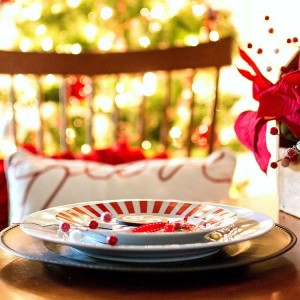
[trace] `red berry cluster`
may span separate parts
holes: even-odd
[[[68,222],[64,222],[59,225],[59,229],[64,233],[68,233],[70,231],[71,227],[71,226]],[[109,212],[105,212],[100,216],[100,220],[104,222],[110,222],[112,219],[112,214]],[[89,221],[86,227],[87,227],[92,230],[94,230],[98,228],[99,224],[100,223],[96,220],[93,219]],[[116,245],[118,241],[118,239],[115,235],[111,235],[106,238],[108,244],[112,246]]]
[[[277,168],[279,161],[281,164],[281,166],[286,167],[288,167],[291,162],[294,163],[300,160],[300,141],[298,141],[297,144],[292,147],[286,149],[286,150],[283,157],[276,162],[272,162],[270,165],[270,167],[274,169]],[[270,134],[273,135],[279,135],[279,132],[277,128],[276,127],[272,127],[270,130]]]

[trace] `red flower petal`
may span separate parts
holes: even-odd
[[[244,76],[250,80],[252,80],[260,89],[264,90],[272,86],[272,84],[268,79],[263,76],[259,69],[254,62],[248,55],[246,52],[239,48],[239,52],[241,57],[245,60],[252,69],[254,71],[254,75],[253,76],[250,72],[246,71],[239,70],[240,73]]]
[[[293,72],[289,73],[284,76],[273,86],[268,89],[262,93],[259,100],[260,104],[258,111],[258,117],[270,117],[277,118],[281,116],[285,116],[293,113],[300,109],[300,70],[298,70]]]
[[[268,168],[269,162],[271,156],[268,150],[266,142],[267,120],[257,117],[257,113],[253,111],[246,111],[242,113],[237,119],[234,126],[236,134],[238,138],[247,148],[253,152],[254,156],[262,171],[266,173]]]
[[[287,127],[293,134],[296,138],[300,138],[300,110],[298,110],[293,113],[294,114],[287,115],[278,120],[284,122]]]

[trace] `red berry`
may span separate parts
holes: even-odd
[[[66,222],[62,222],[64,223],[60,224],[60,230],[64,232],[68,232],[70,229],[70,224]]]
[[[286,159],[287,157],[290,161],[294,162],[298,160],[299,155],[298,151],[293,148],[288,148],[286,151]]]
[[[272,67],[270,66],[269,65],[266,69],[267,72],[271,72],[272,71]]]
[[[274,127],[270,128],[270,134],[273,135],[277,135],[278,133],[278,128]]]
[[[257,50],[257,54],[262,54],[263,53],[263,49],[262,48],[258,48]]]
[[[88,226],[90,229],[97,229],[98,227],[98,222],[95,220],[91,220]]]
[[[248,43],[247,46],[247,48],[251,49],[253,47],[252,43]]]
[[[269,15],[265,16],[265,20],[267,21],[271,18],[268,16]]]
[[[109,222],[112,220],[112,215],[111,213],[107,211],[108,212],[104,212],[101,216],[101,221],[108,223]]]
[[[288,69],[284,66],[283,65],[280,69],[281,72],[286,72],[287,70]]]
[[[271,168],[276,169],[278,166],[277,162],[272,162],[270,165]]]
[[[116,245],[118,242],[118,238],[114,235],[110,236],[108,236],[107,239],[107,244],[111,245],[112,246]]]
[[[294,43],[297,43],[298,42],[298,38],[296,37],[294,37],[293,40]]]
[[[281,161],[281,166],[284,167],[288,167],[290,163],[290,160],[286,158],[283,158]]]
[[[289,37],[286,41],[288,44],[292,42],[292,39],[290,38]]]
[[[274,33],[274,29],[273,28],[269,28],[268,32],[271,34]]]

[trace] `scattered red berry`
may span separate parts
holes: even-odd
[[[60,230],[64,232],[68,232],[70,229],[70,224],[66,222],[62,222],[64,223],[60,224]]]
[[[291,40],[293,39],[289,38],[285,41],[289,44],[293,41]]]
[[[108,212],[103,212],[105,213],[101,214],[101,221],[108,223],[109,222],[112,220],[112,215],[111,213],[107,211]]]
[[[111,245],[112,246],[116,245],[118,242],[118,238],[114,235],[110,236],[108,236],[107,239],[107,244]]]
[[[286,151],[285,156],[286,154],[286,159],[287,157],[290,161],[294,162],[298,160],[299,156],[299,154],[297,150],[293,148],[288,148]]]
[[[284,66],[283,65],[280,69],[281,72],[286,72],[287,70],[288,69]]]
[[[283,158],[281,161],[281,166],[284,167],[288,167],[290,163],[290,160],[287,158]]]
[[[274,127],[270,128],[270,134],[273,135],[277,135],[278,133],[278,128]]]
[[[262,48],[258,48],[257,50],[257,54],[262,54],[263,53],[263,49]]]
[[[91,220],[88,226],[90,229],[97,229],[98,227],[98,222],[95,220]]]
[[[278,163],[276,162],[272,162],[270,165],[271,168],[276,169],[278,167]]]
[[[265,16],[265,20],[267,21],[271,18],[268,16],[269,15]]]
[[[295,37],[291,40],[295,43],[299,42],[298,41],[298,38],[296,37]]]
[[[247,48],[251,49],[253,47],[252,43],[248,43],[247,46]]]
[[[271,34],[275,33],[274,32],[274,29],[273,28],[269,28],[268,32]]]

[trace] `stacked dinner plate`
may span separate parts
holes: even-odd
[[[237,252],[247,252],[251,246],[251,240],[262,239],[274,230],[275,225],[272,219],[262,213],[239,207],[210,203],[173,200],[145,199],[124,199],[120,200],[94,201],[62,206],[42,210],[25,217],[19,225],[14,237],[11,231],[17,228],[12,227],[3,231],[1,235],[1,247],[25,258],[47,261],[43,257],[47,251],[54,252],[58,249],[68,249],[68,251],[56,251],[56,256],[63,255],[65,259],[65,263],[78,258],[85,266],[92,261],[97,267],[111,263],[140,265],[171,264],[175,262],[198,262],[211,257],[222,256],[225,248],[243,245]],[[270,257],[280,254],[292,247],[296,241],[292,233],[289,233],[288,243],[266,255]],[[16,246],[16,235],[28,243],[30,238],[39,246],[31,250]],[[43,249],[43,255],[36,253],[30,255],[30,251],[34,252],[42,245],[46,245]],[[60,263],[64,260],[52,257],[49,262]],[[11,239],[15,239],[14,244]]]

